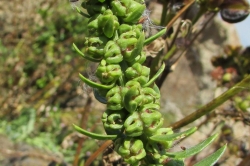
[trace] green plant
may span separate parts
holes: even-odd
[[[169,15],[162,22],[169,20],[167,27],[155,35],[145,39],[144,31],[145,27],[143,20],[146,8],[143,0],[87,0],[82,3],[82,6],[89,14],[83,13],[77,6],[76,9],[81,15],[89,17],[88,28],[88,34],[83,51],[73,44],[74,49],[84,58],[91,61],[99,63],[95,74],[101,83],[94,82],[79,73],[81,80],[94,89],[94,93],[97,100],[107,105],[107,109],[103,114],[102,119],[103,125],[107,135],[98,134],[87,131],[75,125],[73,126],[77,131],[94,139],[105,140],[113,140],[115,149],[123,158],[126,162],[132,165],[184,165],[184,159],[198,153],[216,139],[217,133],[211,136],[199,144],[186,150],[178,152],[167,152],[167,149],[171,148],[173,141],[189,136],[196,131],[196,127],[190,129],[179,133],[174,133],[171,127],[167,128],[163,128],[163,117],[159,111],[160,105],[160,94],[158,86],[154,83],[165,70],[165,61],[171,57],[171,51],[163,58],[159,56],[153,60],[152,66],[148,67],[144,65],[146,57],[143,46],[151,43],[166,32],[181,14]],[[193,114],[185,118],[172,127],[179,128],[197,119],[211,111],[230,97],[242,90],[241,87],[249,88],[250,76],[246,76],[245,80],[238,84],[227,92],[216,99],[208,105],[203,107]],[[192,22],[195,23],[201,15],[207,11],[217,11],[221,10],[224,20],[230,22],[235,22],[243,20],[248,14],[248,12],[240,18],[230,21],[230,15],[225,15],[224,10],[232,10],[239,6],[241,10],[245,9],[246,3],[232,4],[226,1],[219,3],[215,1],[204,1],[197,1],[201,7],[199,12]],[[226,149],[226,145],[210,156],[195,164],[197,165],[212,165],[217,161]],[[195,1],[191,1],[180,11],[184,11]],[[183,34],[188,34],[188,30]],[[175,46],[170,49],[176,49]]]

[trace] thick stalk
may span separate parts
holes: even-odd
[[[180,128],[190,123],[211,112],[217,107],[235,95],[243,90],[249,90],[250,88],[250,75],[249,75],[240,82],[222,94],[221,95],[210,102],[194,112],[181,120],[171,125],[172,128],[175,129]]]

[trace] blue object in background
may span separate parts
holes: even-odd
[[[243,21],[234,25],[236,25],[236,27],[242,46],[245,47],[250,46],[250,16],[248,16],[248,18]]]
[[[243,47],[245,47],[250,46],[250,15],[243,21],[235,24],[240,40]],[[249,2],[250,4],[250,0],[248,0]]]

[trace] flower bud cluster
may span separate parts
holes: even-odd
[[[102,120],[106,133],[110,135],[114,134],[118,136],[114,141],[115,145],[115,149],[124,159],[128,163],[134,165],[138,165],[138,163],[162,164],[168,157],[164,155],[165,149],[171,147],[171,141],[159,142],[153,142],[148,139],[151,136],[156,134],[160,135],[173,134],[172,130],[168,128],[161,128],[163,124],[163,118],[159,111],[160,105],[160,94],[159,90],[150,77],[150,69],[142,65],[146,58],[145,54],[142,50],[145,38],[142,26],[138,22],[146,8],[143,0],[88,0],[82,3],[82,7],[86,9],[90,18],[88,22],[88,35],[86,39],[84,51],[79,53],[88,59],[99,63],[95,73],[101,84],[95,83],[81,75],[80,78],[87,84],[95,88],[95,96],[99,101],[107,104],[107,110],[103,113]]]

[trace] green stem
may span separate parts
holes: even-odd
[[[193,25],[197,22],[202,15],[207,11],[206,8],[202,7],[201,7],[199,11],[193,19],[192,21]]]
[[[163,1],[163,7],[162,12],[160,25],[163,26],[165,23],[166,18],[167,14],[167,11],[168,1]]]
[[[196,120],[212,111],[217,107],[235,95],[243,90],[250,89],[250,75],[248,75],[248,76],[231,88],[222,94],[218,97],[213,100],[209,103],[205,105],[193,113],[187,116],[181,120],[177,122],[170,126],[174,129],[180,128]]]
[[[167,53],[164,57],[164,60],[169,60],[174,54],[177,48],[176,45],[173,45],[172,47]]]

